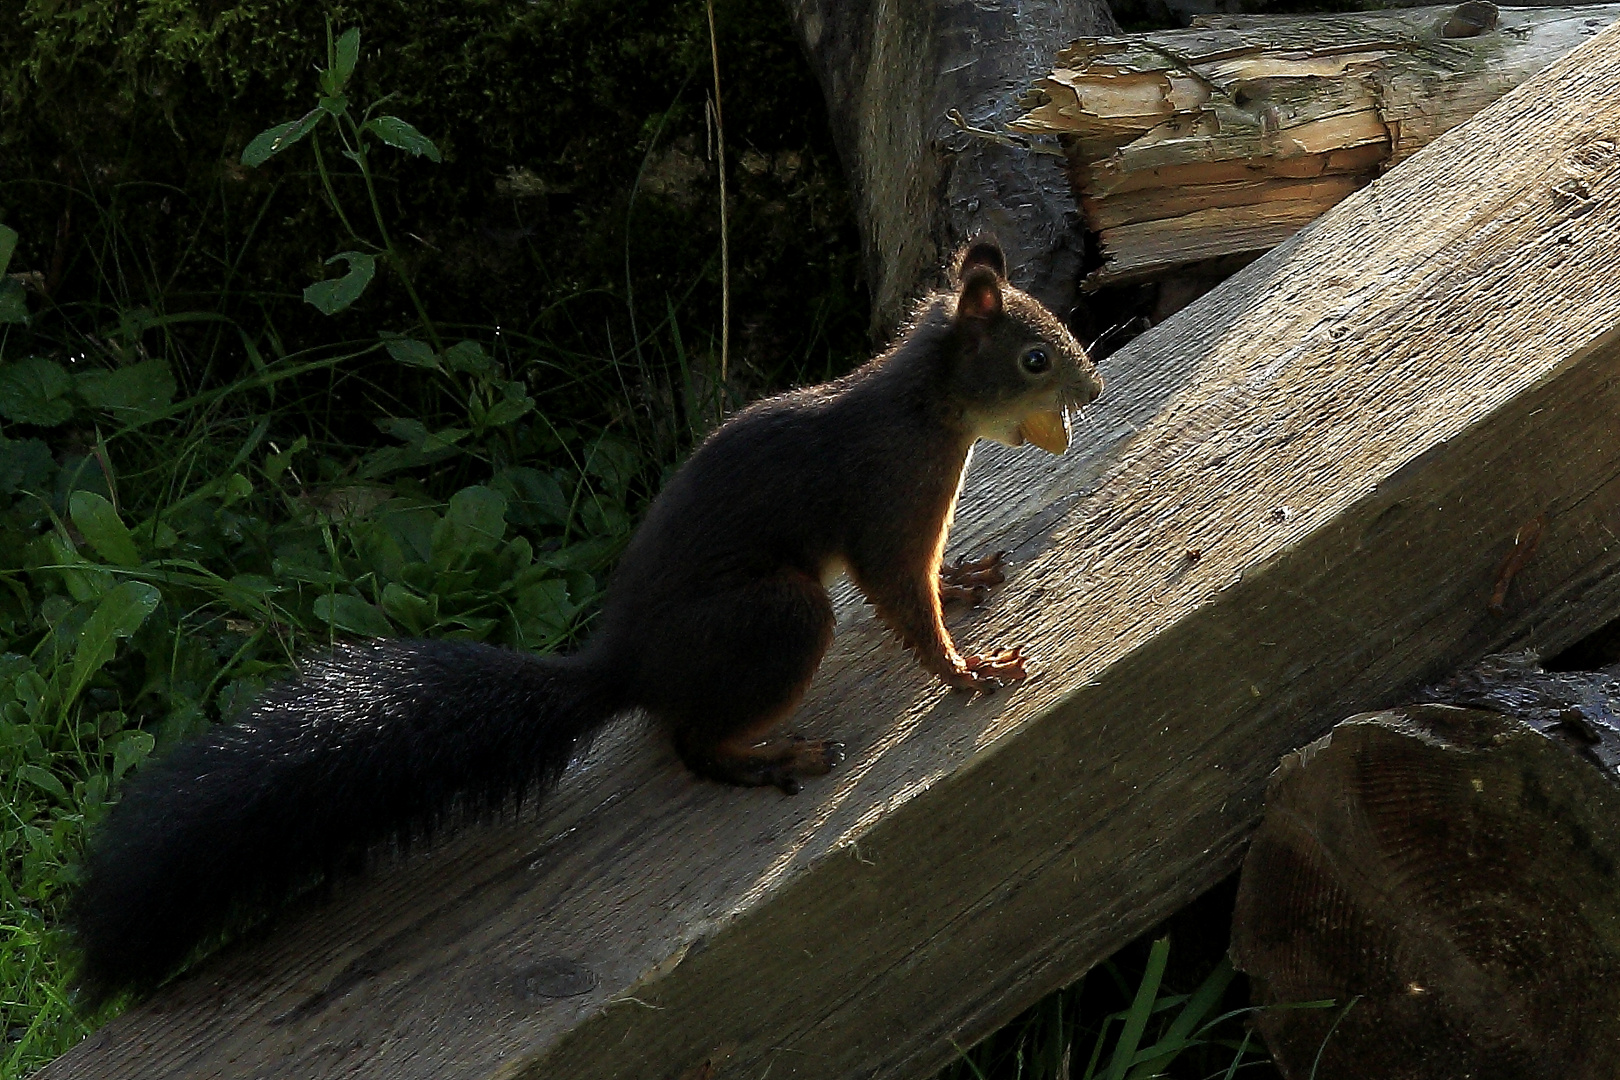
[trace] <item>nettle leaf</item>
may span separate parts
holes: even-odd
[[[19,239],[19,234],[13,229],[0,223],[0,274],[4,274],[8,268]]]
[[[0,366],[0,415],[15,422],[49,427],[64,423],[72,415],[72,403],[66,396],[72,387],[72,379],[60,364],[45,358],[33,357]]]
[[[69,499],[69,509],[74,525],[99,555],[114,565],[129,567],[137,566],[141,561],[133,537],[110,502],[96,492],[80,489],[72,492]]]
[[[381,116],[368,121],[361,129],[373,132],[385,143],[408,152],[415,156],[425,156],[435,163],[442,161],[442,154],[434,143],[408,122],[393,116]]]
[[[424,343],[406,338],[391,338],[386,341],[386,349],[390,357],[398,362],[411,366],[439,370],[441,366],[438,355],[431,347]]]
[[[314,601],[313,608],[316,617],[328,623],[337,630],[372,637],[385,637],[393,634],[393,629],[387,617],[375,607],[358,597],[348,594],[334,593],[321,596]]]
[[[154,359],[110,371],[98,370],[84,372],[75,377],[76,389],[81,399],[91,406],[106,409],[123,423],[139,423],[162,416],[179,388],[164,359]]]
[[[159,592],[154,586],[141,581],[124,581],[106,592],[80,630],[75,648],[70,687],[63,701],[64,708],[72,703],[89,679],[114,657],[118,639],[132,635],[155,609],[160,599]]]
[[[317,282],[305,288],[303,299],[325,314],[330,315],[346,310],[363,293],[375,274],[375,256],[347,250],[336,255],[326,261],[326,265],[331,265],[342,259],[349,268],[342,277]]]
[[[275,154],[281,152],[304,138],[313,129],[325,112],[319,106],[301,118],[283,123],[266,130],[255,137],[243,151],[241,159],[243,165],[254,167],[262,164]]]
[[[359,57],[360,39],[360,31],[358,27],[353,27],[343,33],[336,42],[333,63],[331,70],[331,88],[333,93],[340,91],[346,86],[354,71]]]

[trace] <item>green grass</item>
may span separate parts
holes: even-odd
[[[1278,1075],[1250,1023],[1252,1016],[1246,979],[1233,969],[1226,953],[1236,881],[1234,877],[1099,965],[1075,983],[1052,994],[973,1047],[958,1047],[958,1059],[938,1074],[938,1080],[1148,1080],[1154,1076],[1183,1080],[1274,1080]],[[1307,1003],[1307,1007],[1326,1007],[1332,1003]]]

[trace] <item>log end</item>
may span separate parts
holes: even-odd
[[[1472,1077],[1613,1077],[1620,1069],[1620,794],[1607,771],[1522,721],[1488,710],[1421,705],[1348,719],[1325,738],[1286,758],[1271,782],[1265,820],[1246,857],[1234,918],[1232,957],[1255,983],[1258,1024],[1285,1076]],[[1275,1007],[1327,999],[1332,1007]]]

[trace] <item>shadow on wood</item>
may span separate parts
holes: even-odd
[[[59,1077],[675,1077],[728,1047],[723,1076],[920,1076],[1231,873],[1258,818],[1274,762],[1350,713],[1409,700],[1413,689],[1493,650],[1568,646],[1620,610],[1619,358],[1620,32],[1606,33],[1108,361],[1108,387],[1064,460],[992,447],[976,459],[952,544],[958,552],[1012,548],[1013,576],[1001,594],[952,628],[967,647],[1021,644],[1035,657],[1036,677],[1015,691],[973,701],[938,690],[852,603],[795,726],[809,736],[837,733],[850,747],[847,764],[794,799],[697,783],[647,739],[605,743],[535,820],[480,831],[349,886],[250,945],[227,952],[105,1029],[42,1074]],[[1540,516],[1540,546],[1489,608],[1516,531]]]

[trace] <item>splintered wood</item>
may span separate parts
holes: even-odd
[[[1281,242],[1372,178],[1466,120],[1620,16],[1620,4],[1559,8],[1499,8],[1479,0],[1463,4],[1372,13],[1283,17],[1209,16],[1187,30],[1077,41],[1058,54],[1056,68],[1021,101],[1028,111],[1009,126],[1027,134],[1060,136],[1085,217],[1107,262],[1087,279],[1086,288],[1138,280],[1184,263],[1265,250]]]

